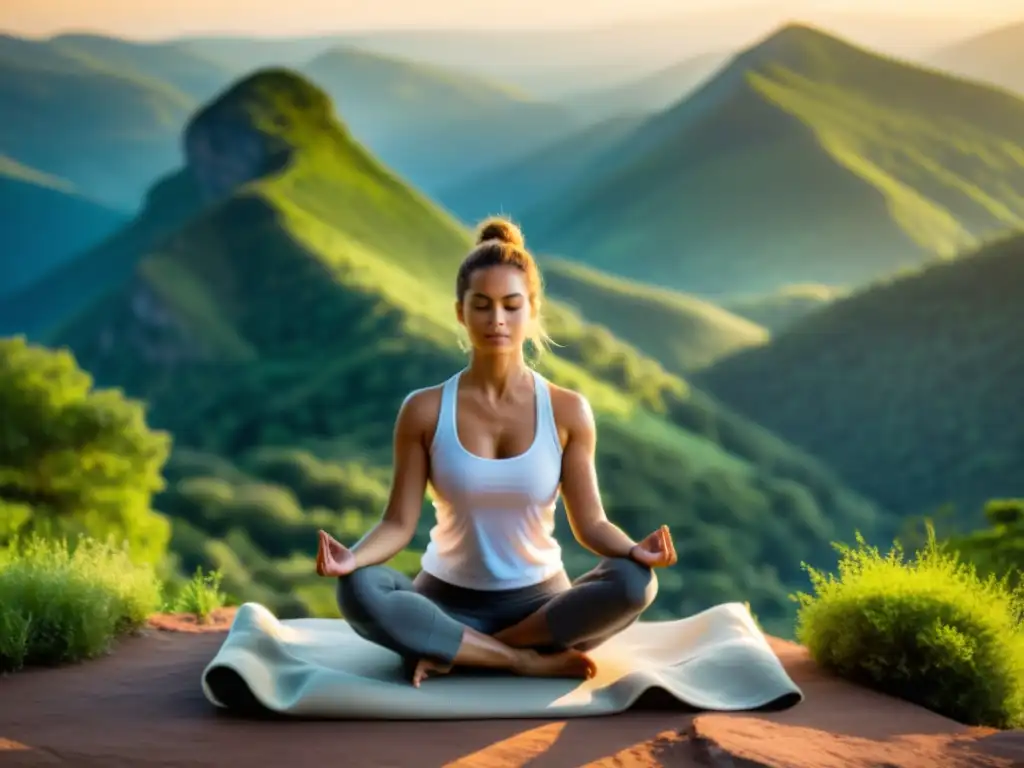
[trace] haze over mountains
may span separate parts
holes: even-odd
[[[977,80],[990,82],[1018,93],[1024,93],[1024,22],[992,29],[943,47],[928,58],[935,65]]]
[[[543,200],[519,213],[540,248],[631,277],[707,295],[772,291],[790,283],[859,284],[937,257],[948,257],[990,235],[1021,224],[1024,207],[1024,102],[1000,91],[886,60],[810,28],[793,25],[782,29],[740,55],[689,98],[649,120],[601,152],[554,200]]]
[[[635,535],[667,522],[681,544],[679,573],[666,575],[657,607],[662,616],[748,599],[766,627],[788,634],[801,561],[832,565],[830,543],[859,529],[883,545],[907,518],[953,501],[967,524],[986,497],[1020,495],[1020,238],[974,249],[1024,228],[1024,101],[1003,90],[889,59],[804,24],[765,31],[753,44],[677,53],[675,69],[622,71],[627,88],[593,77],[585,89],[499,76],[515,53],[500,46],[488,67],[416,59],[411,41],[468,61],[473,50],[455,50],[443,35],[148,44],[75,36],[46,41],[0,40],[0,332],[69,347],[100,384],[146,399],[152,423],[174,434],[176,449],[158,503],[174,522],[174,548],[189,571],[199,564],[224,568],[229,587],[286,614],[333,611],[332,597],[311,574],[310,542],[319,526],[357,537],[380,514],[388,485],[392,420],[409,390],[445,379],[463,363],[451,306],[455,268],[473,240],[469,225],[488,213],[509,211],[546,271],[548,324],[557,346],[538,363],[545,376],[583,391],[593,402],[601,434],[597,461],[609,513]],[[561,527],[572,569],[587,560]]]

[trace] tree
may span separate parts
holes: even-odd
[[[148,429],[142,404],[126,398],[119,390],[97,390],[70,352],[28,344],[23,337],[0,339],[0,519],[0,538],[37,533],[49,536],[73,536],[79,533],[127,544],[133,560],[155,562],[165,553],[170,534],[169,521],[150,507],[152,495],[164,488],[162,470],[170,451],[170,435]]]

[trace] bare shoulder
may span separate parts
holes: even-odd
[[[589,400],[581,393],[549,382],[549,386],[554,417],[563,445],[572,437],[583,437],[590,436],[594,433],[595,425],[594,415]]]
[[[398,414],[396,429],[406,434],[416,434],[422,437],[426,445],[432,440],[441,406],[442,383],[412,391],[404,399]]]

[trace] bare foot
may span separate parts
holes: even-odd
[[[590,657],[580,651],[572,650],[549,654],[543,654],[530,650],[525,650],[523,660],[516,670],[520,675],[539,677],[559,677],[581,679],[590,679],[596,674],[596,665]]]
[[[443,675],[448,673],[452,670],[452,665],[447,665],[425,659],[421,659],[417,663],[412,676],[412,684],[416,687],[420,687],[420,684],[429,677],[434,677]]]

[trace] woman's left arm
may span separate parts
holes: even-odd
[[[596,446],[596,423],[590,404],[582,395],[566,390],[560,391],[558,415],[568,437],[563,451],[561,488],[569,522],[574,535],[580,544],[599,556],[631,558],[637,543],[607,518],[600,495],[595,464]]]

